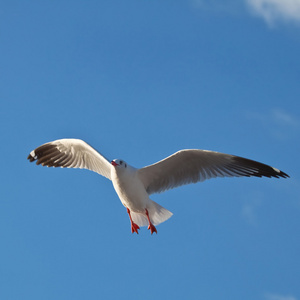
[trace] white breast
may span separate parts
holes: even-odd
[[[111,177],[114,188],[120,199],[123,205],[131,210],[131,211],[144,213],[149,198],[148,194],[145,189],[144,185],[141,181],[138,176],[137,170],[129,165],[127,168],[113,168],[111,173]]]

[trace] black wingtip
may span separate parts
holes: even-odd
[[[66,161],[64,161],[64,165],[61,165],[57,160],[64,158],[64,153],[63,153],[58,150],[56,145],[51,143],[47,143],[43,145],[42,145],[35,149],[28,155],[27,159],[31,162],[37,161],[36,162],[36,164],[39,165],[51,167],[67,167]]]
[[[283,178],[290,178],[290,176],[284,172],[283,171],[279,171],[281,172],[277,175]]]
[[[35,159],[30,153],[27,158],[30,162],[36,161],[35,160]]]
[[[289,178],[290,176],[284,172],[278,169],[262,163],[248,159],[247,159],[240,157],[234,157],[234,161],[238,162],[239,166],[243,167],[246,171],[250,171],[249,172],[246,176],[262,177],[275,178]]]

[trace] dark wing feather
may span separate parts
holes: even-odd
[[[108,179],[112,179],[110,177],[111,165],[108,160],[97,151],[85,142],[81,140],[77,139],[61,139],[41,145],[30,153],[28,157],[30,162],[36,161],[36,164],[39,165],[51,167],[74,168],[81,168],[88,169],[108,178]]]

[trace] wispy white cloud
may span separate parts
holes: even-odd
[[[274,108],[271,112],[271,116],[274,121],[282,125],[294,127],[299,127],[299,120],[294,116],[281,109],[277,108]]]
[[[258,112],[247,112],[248,118],[254,120],[259,123],[264,130],[270,131],[273,136],[280,140],[285,140],[295,136],[295,134],[299,134],[300,126],[300,120],[293,114],[287,111],[280,108],[274,108],[270,110],[263,112],[262,111]]]
[[[240,12],[243,6],[240,0],[190,0],[190,3],[195,7],[199,9],[216,13],[220,13],[235,14]]]
[[[245,204],[242,209],[242,214],[243,218],[245,218],[247,222],[251,224],[252,225],[256,225],[257,223],[256,215],[255,214],[255,210],[253,206],[254,205],[246,204]]]
[[[261,203],[261,201],[262,195],[251,195],[254,196],[250,199],[248,199],[246,203],[245,202],[242,208],[241,214],[244,220],[251,225],[256,226],[258,225],[257,212]]]
[[[276,22],[280,21],[289,22],[295,22],[300,24],[300,0],[246,0],[246,2],[250,8],[252,12],[261,17],[271,26],[274,26]]]
[[[274,27],[278,22],[295,23],[300,25],[300,0],[233,0],[190,0],[190,3],[196,8],[216,13],[222,13],[233,14],[237,15],[251,12],[252,14],[264,19],[269,26]]]
[[[268,300],[297,300],[294,296],[288,295],[284,295],[276,294],[266,293],[265,295],[265,299]]]

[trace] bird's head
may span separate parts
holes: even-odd
[[[115,160],[111,161],[111,164],[114,166],[112,167],[119,168],[127,168],[127,164],[124,160],[118,159],[113,159]]]

